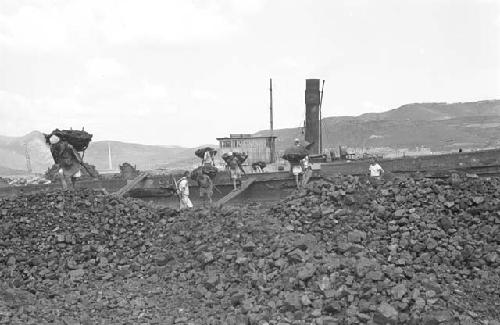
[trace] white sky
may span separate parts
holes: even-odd
[[[55,128],[83,127],[94,134],[94,140],[114,140],[152,144],[192,146],[216,142],[214,138],[235,133],[251,133],[269,127],[269,77],[273,78],[275,128],[298,127],[304,119],[305,78],[326,79],[323,116],[350,115],[388,110],[412,102],[442,101],[453,102],[500,98],[500,0],[344,0],[191,0],[118,0],[114,1],[100,0],[0,0],[0,135],[20,136],[36,129],[47,133]]]

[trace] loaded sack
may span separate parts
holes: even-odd
[[[304,159],[308,154],[308,150],[303,146],[294,146],[285,150],[284,154],[282,158],[292,163],[296,163],[300,162],[300,160]]]
[[[210,165],[206,165],[204,166],[200,166],[191,172],[191,178],[192,180],[196,180],[199,176],[203,174],[207,175],[213,180],[214,180],[217,174],[218,170],[216,167]]]
[[[248,157],[248,154],[244,153],[237,152],[233,152],[232,155],[227,154],[229,153],[225,153],[222,155],[222,159],[228,164],[229,164],[229,162],[232,157],[236,157],[237,160],[240,165],[244,163]]]
[[[266,163],[262,161],[258,161],[260,162],[256,162],[252,163],[252,168],[256,168],[257,166],[261,168],[262,169],[266,167]]]
[[[206,148],[200,148],[195,151],[195,155],[201,159],[203,159],[207,151],[209,152],[211,156],[215,156],[217,152],[214,148],[208,147],[204,147]]]
[[[86,150],[92,138],[92,134],[82,130],[64,130],[54,129],[52,133],[45,136],[47,140],[53,135],[55,135],[61,139],[59,140],[65,141],[72,145],[75,150],[80,152]]]

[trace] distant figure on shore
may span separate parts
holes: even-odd
[[[461,153],[462,152],[462,148],[459,148],[459,151],[457,152]]]
[[[336,160],[336,156],[334,151],[332,150],[330,150],[329,155],[330,153],[330,158],[332,162]]]
[[[189,198],[189,189],[188,182],[189,172],[188,171],[184,172],[183,177],[179,180],[178,185],[178,193],[180,201],[180,210],[191,208],[193,207],[193,205]]]
[[[383,168],[380,166],[376,160],[377,159],[372,158],[370,162],[371,162],[370,166],[369,167],[370,177],[373,179],[380,179],[384,172]]]

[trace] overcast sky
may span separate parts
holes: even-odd
[[[0,0],[0,135],[19,136],[34,130],[49,132],[55,128],[84,128],[94,134],[94,140],[116,140],[136,143],[193,146],[216,142],[214,138],[236,133],[252,133],[269,127],[269,78],[273,77],[275,128],[298,127],[304,119],[305,78],[325,79],[324,106],[323,116],[356,115],[367,112],[380,112],[413,102],[443,101],[448,102],[500,99],[500,1],[490,0],[344,0],[305,1],[291,0],[180,0],[176,1],[90,0],[75,1],[61,0]]]

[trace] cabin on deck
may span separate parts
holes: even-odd
[[[266,163],[272,163],[276,161],[275,146],[276,136],[253,136],[250,134],[230,134],[230,137],[216,138],[219,142],[219,150],[220,158],[224,153],[231,152],[244,152],[249,155],[245,162],[245,165],[251,165],[252,163],[262,161]]]

